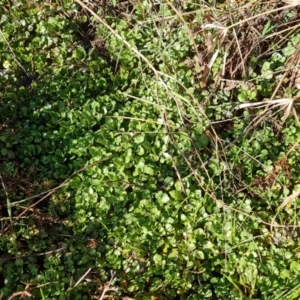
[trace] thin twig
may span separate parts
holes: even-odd
[[[111,280],[110,278],[109,282],[105,283],[104,285],[102,294],[99,300],[103,300],[105,296],[105,294],[109,291],[113,291],[117,292],[118,290],[118,288],[116,287],[112,287],[112,286],[115,282],[116,278],[113,276],[115,276],[115,272],[113,271],[109,272],[111,273]]]
[[[86,272],[87,273],[83,273],[85,274],[78,280],[74,286],[74,289],[78,284],[79,286],[80,282],[82,282],[82,281],[88,274],[92,269],[93,268],[89,268]]]
[[[278,208],[276,213],[272,220],[271,227],[271,232],[273,229],[275,220],[280,211],[285,207],[291,202],[297,198],[298,196],[299,198],[300,192],[300,187],[299,190],[295,191],[282,202]]]
[[[39,253],[27,255],[16,256],[12,256],[1,258],[0,257],[0,262],[3,262],[17,259],[24,258],[35,257],[48,255],[61,252],[62,251],[66,249],[64,248],[60,248],[55,250]]]
[[[12,56],[13,57],[15,61],[23,71],[26,75],[28,78],[29,76],[26,70],[25,69],[18,60],[15,54],[14,53],[14,52],[8,41],[6,40],[5,36],[0,28],[0,33],[2,36],[2,37],[6,43],[11,52]]]
[[[5,185],[1,174],[0,173],[0,177],[3,188],[6,196],[7,208],[8,213],[10,220],[11,222],[12,220],[11,204],[11,203],[8,196],[7,190]]]
[[[286,9],[295,7],[297,5],[293,4],[292,5],[288,5],[274,9],[264,12],[261,13],[250,17],[237,22],[227,27],[226,28],[227,32],[230,29],[243,24],[244,23],[263,16],[269,14]]]
[[[25,291],[21,291],[19,292],[14,293],[7,299],[10,300],[11,300],[15,298],[16,297],[20,296],[24,297],[22,296],[32,297],[32,294],[28,293],[30,292]]]

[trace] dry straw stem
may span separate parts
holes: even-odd
[[[285,208],[288,204],[294,200],[299,197],[300,193],[300,187],[298,187],[298,189],[294,191],[293,192],[293,193],[284,200],[277,209],[277,211],[275,215],[272,220],[271,225],[271,232],[274,226],[275,227],[276,227],[274,223],[275,223],[275,220],[280,211]]]
[[[249,107],[260,108],[264,107],[266,108],[262,114],[260,115],[262,116],[269,110],[276,107],[281,107],[280,110],[284,110],[285,111],[283,119],[281,123],[281,126],[283,126],[289,116],[290,116],[291,112],[293,113],[296,123],[300,128],[300,123],[294,105],[297,100],[298,102],[298,98],[282,98],[284,99],[271,100],[258,102],[250,103],[246,103],[240,104],[234,108],[236,109],[251,108]]]
[[[220,23],[211,23],[203,25],[203,28],[206,29],[218,29],[223,31],[221,35],[226,36],[229,30],[237,26],[239,26],[246,22],[253,20],[257,18],[262,17],[269,14],[283,10],[294,7],[299,4],[291,4],[293,5],[288,5],[278,8],[266,11],[261,13],[242,20],[231,25],[226,27],[227,26],[224,26]]]
[[[300,144],[300,137],[295,144],[290,148],[284,157],[285,160],[289,155],[289,154],[295,150],[296,146]]]
[[[65,250],[65,248],[63,247],[61,248],[57,248],[59,249],[44,252],[31,254],[25,255],[14,256],[10,256],[2,258],[0,258],[0,262],[3,262],[13,260],[25,258],[45,256],[46,255],[50,255],[56,253],[58,253]]]
[[[31,298],[32,297],[32,293],[31,295],[28,291],[21,291],[19,292],[13,293],[13,295],[12,295],[7,299],[10,300],[11,300],[17,297],[20,299],[19,297],[25,298],[24,297],[24,296],[28,298]]]
[[[197,55],[197,57],[200,57],[198,50],[198,48],[193,35],[188,25],[184,19],[181,13],[179,13],[179,12],[171,2],[172,1],[167,0],[166,1],[170,7],[171,7],[182,22],[183,23],[186,30],[187,31],[190,38],[194,46],[194,49]],[[198,64],[200,63],[198,62],[197,62]]]
[[[13,58],[17,64],[23,71],[26,75],[28,78],[29,76],[26,70],[25,69],[18,60],[12,48],[9,43],[6,39],[4,34],[0,28],[0,33],[3,39],[7,45],[11,53]]]
[[[1,183],[6,196],[7,208],[10,221],[12,221],[11,203],[9,199],[9,198],[6,187],[3,180],[1,173],[0,175]]]
[[[297,198],[300,194],[300,188],[296,190],[281,203],[277,210],[277,212],[273,219],[272,220],[272,227],[275,227],[274,223],[277,216],[279,212],[291,202]],[[290,148],[284,157],[284,159],[288,157],[290,153],[294,151],[298,144],[299,146],[300,142],[300,137],[295,144]]]
[[[74,286],[74,288],[81,283],[84,279],[90,272],[92,268],[89,268],[79,280],[78,280]]]
[[[109,282],[105,283],[104,286],[102,294],[100,298],[99,299],[99,300],[103,300],[105,296],[105,295],[108,291],[112,291],[116,292],[120,289],[116,287],[113,287],[114,284],[116,280],[115,275],[116,273],[112,271],[110,272],[111,274],[111,280],[110,278]]]
[[[283,0],[281,1],[287,4],[297,6],[295,5],[300,5],[300,0]]]

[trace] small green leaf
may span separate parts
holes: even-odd
[[[176,181],[175,186],[176,190],[180,192],[181,190],[182,192],[182,186],[180,181],[178,181],[180,180]]]
[[[78,46],[73,52],[72,57],[77,59],[82,60],[85,58],[86,54],[85,49],[82,47]]]
[[[183,221],[187,220],[187,216],[185,214],[181,214],[180,217],[181,221]]]
[[[11,65],[9,61],[5,60],[3,63],[3,67],[6,69],[9,69]]]
[[[202,134],[200,137],[200,142],[201,146],[205,147],[208,146],[209,142],[210,142],[209,138],[206,134]]]
[[[177,259],[178,257],[178,250],[174,248],[175,249],[171,249],[173,250],[169,253],[168,258],[173,259]]]
[[[170,199],[168,195],[164,193],[161,199],[162,203],[167,203]]]
[[[134,141],[139,144],[144,142],[144,135],[140,134],[134,137]]]
[[[8,155],[6,154],[8,153],[6,148],[2,148],[1,150],[1,154],[4,156]]]
[[[300,264],[298,262],[294,261],[292,261],[290,265],[290,270],[294,272],[297,272],[297,274],[300,270]]]
[[[293,256],[294,255],[290,252],[286,251],[285,254],[285,258],[287,259],[291,259]]]
[[[141,145],[138,149],[138,150],[137,154],[141,156],[143,156],[145,152],[143,147]]]
[[[152,168],[148,166],[146,166],[144,167],[144,171],[146,174],[153,175],[154,173],[154,172]]]
[[[162,256],[158,254],[155,254],[153,257],[153,259],[156,264],[160,264],[162,261]]]
[[[182,195],[179,191],[175,190],[174,190],[170,191],[170,193],[171,197],[175,199],[176,200],[181,200],[182,199]]]
[[[16,259],[15,261],[15,265],[18,266],[23,266],[23,260],[21,259]]]

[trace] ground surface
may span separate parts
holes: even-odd
[[[0,230],[0,298],[69,299],[250,299],[298,299],[300,294],[299,209],[299,150],[300,134],[298,117],[300,44],[298,3],[271,1],[97,1],[93,2],[69,1],[4,1],[0,2],[0,168]]]

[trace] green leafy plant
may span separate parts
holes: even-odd
[[[7,299],[18,296],[48,299],[132,298],[137,299],[271,299],[278,298],[297,299],[299,287],[298,187],[299,173],[298,145],[299,141],[297,75],[299,44],[298,24],[292,23],[297,12],[294,7],[283,8],[274,3],[246,2],[207,3],[162,1],[105,1],[101,4],[78,1],[48,2],[1,2],[0,58],[3,69],[0,73],[0,150],[1,198],[0,265],[1,275],[0,298]]]

